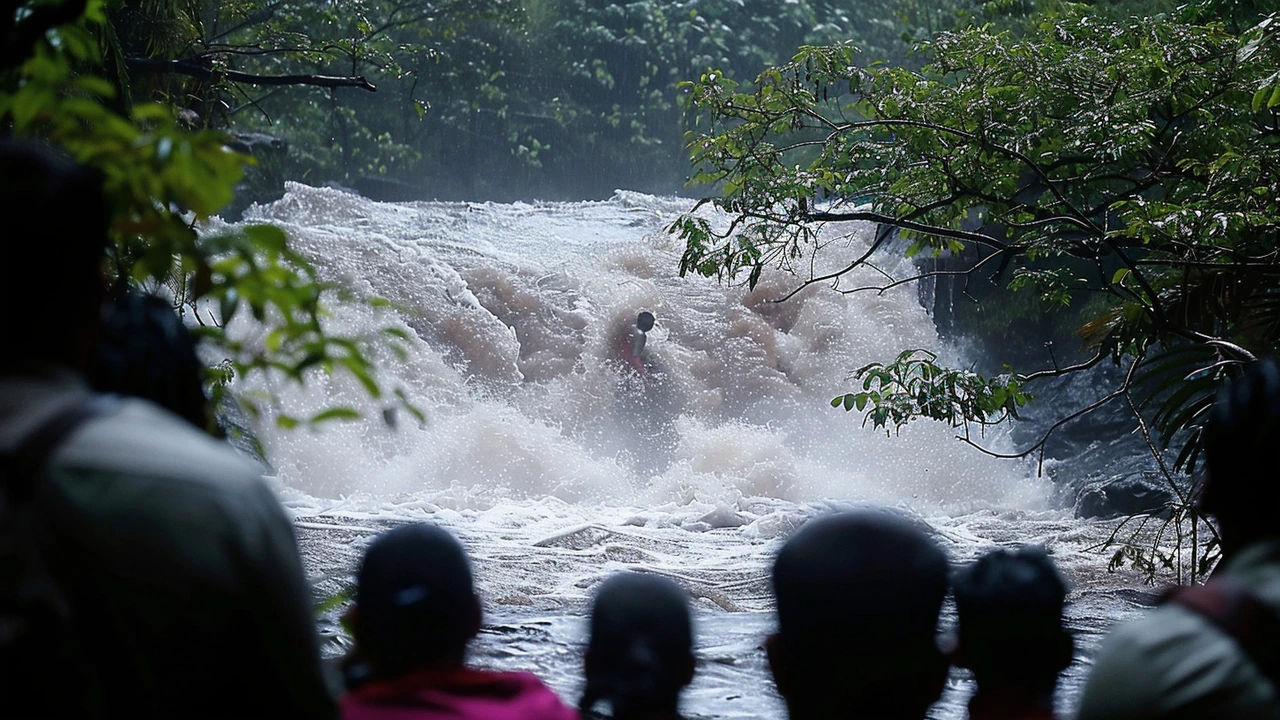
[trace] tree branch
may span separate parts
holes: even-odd
[[[309,85],[332,88],[339,87],[356,87],[372,92],[376,92],[376,87],[362,76],[287,75],[269,76],[249,74],[233,70],[221,70],[208,67],[186,60],[165,60],[145,58],[129,58],[126,62],[129,69],[136,72],[164,73],[184,75],[201,79],[224,78],[231,81],[257,85]]]
[[[985,234],[941,227],[911,221],[880,213],[868,211],[857,211],[840,213],[830,212],[813,212],[805,215],[803,220],[810,221],[841,222],[854,221],[869,221],[935,236],[965,240],[1001,251],[1010,249],[1005,243]]]

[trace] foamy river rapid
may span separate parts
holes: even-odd
[[[806,519],[832,508],[879,505],[919,518],[958,563],[996,546],[1038,542],[1048,548],[1072,587],[1070,616],[1082,652],[1065,677],[1060,707],[1069,712],[1099,637],[1113,621],[1137,614],[1151,593],[1131,574],[1107,572],[1107,554],[1089,549],[1107,538],[1113,523],[1083,521],[1052,505],[1052,475],[1022,462],[994,459],[958,441],[946,425],[922,421],[890,435],[862,426],[858,414],[831,409],[829,399],[849,389],[852,369],[919,347],[963,363],[960,351],[943,346],[913,287],[851,295],[814,287],[783,303],[772,302],[798,283],[786,272],[766,273],[754,291],[677,275],[680,245],[663,230],[690,202],[619,191],[608,201],[565,203],[378,203],[337,190],[291,184],[282,201],[249,209],[245,221],[279,224],[326,279],[356,299],[331,301],[330,331],[369,337],[395,327],[407,338],[374,349],[379,381],[388,391],[398,389],[427,416],[425,424],[394,410],[394,428],[383,420],[391,401],[370,399],[352,378],[316,376],[304,386],[259,376],[240,392],[274,391],[284,412],[305,417],[337,405],[356,407],[366,419],[287,431],[277,428],[271,408],[255,425],[282,497],[296,518],[299,540],[319,598],[347,590],[362,547],[381,527],[427,519],[456,532],[472,555],[488,623],[471,656],[478,665],[535,670],[570,702],[577,700],[586,607],[597,581],[621,569],[639,569],[676,578],[696,597],[699,669],[683,705],[690,718],[782,717],[760,643],[771,627],[768,564],[782,538]],[[640,381],[618,367],[618,336],[641,308],[658,317],[647,344],[657,371]],[[842,266],[865,247],[869,227],[829,240],[815,268]],[[957,670],[934,718],[962,717],[970,681]],[[319,621],[329,656],[340,654],[348,643],[330,610]],[[230,331],[252,342],[262,329],[238,318]],[[985,439],[995,449],[1008,449],[999,435]]]

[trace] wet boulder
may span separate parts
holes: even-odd
[[[1111,519],[1162,511],[1172,498],[1169,491],[1158,478],[1147,472],[1136,472],[1130,474],[1103,478],[1084,483],[1076,490],[1075,511],[1078,517],[1094,519]]]
[[[230,221],[239,220],[246,208],[255,203],[263,204],[280,199],[284,195],[285,161],[289,151],[288,142],[282,138],[262,133],[235,133],[227,144],[228,149],[251,156],[256,160],[253,164],[246,165],[243,180],[235,186],[235,198],[229,206],[221,211],[222,217]]]

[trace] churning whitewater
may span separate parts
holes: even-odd
[[[1049,506],[1051,483],[1028,464],[992,458],[958,441],[949,426],[922,421],[891,435],[862,426],[860,416],[830,408],[829,399],[850,389],[849,372],[871,361],[887,362],[904,349],[923,348],[953,360],[912,288],[846,294],[813,286],[778,304],[800,281],[788,272],[766,273],[753,291],[677,274],[681,247],[664,230],[691,202],[619,191],[608,201],[567,203],[377,203],[343,191],[289,183],[283,200],[249,209],[244,223],[276,223],[339,291],[330,301],[329,332],[372,339],[383,398],[371,398],[353,377],[317,375],[302,386],[276,378],[250,378],[245,395],[272,392],[290,415],[306,417],[333,406],[353,406],[365,419],[289,431],[277,429],[272,405],[254,427],[293,514],[308,567],[324,596],[344,591],[363,545],[380,527],[427,518],[455,532],[472,552],[490,623],[478,650],[482,664],[535,669],[571,701],[575,700],[584,609],[595,583],[621,568],[641,569],[674,577],[691,590],[699,603],[700,669],[686,704],[694,717],[755,717],[777,708],[758,643],[769,627],[768,565],[779,538],[825,508],[882,504],[927,522],[958,562],[997,544],[1044,543],[1074,586],[1072,618],[1087,650],[1108,621],[1133,611],[1120,588],[1129,580],[1105,573],[1105,558],[1084,551],[1106,532]],[[641,309],[658,317],[646,346],[657,371],[641,377],[618,362],[618,339]],[[870,226],[828,240],[814,270],[842,266],[867,247]],[[934,714],[953,717],[964,699],[958,683]],[[229,330],[241,339],[260,340],[261,328],[239,317]],[[321,623],[333,655],[346,642],[331,616]],[[397,391],[426,416],[423,423],[398,407]],[[1071,703],[1072,679],[1061,695]]]

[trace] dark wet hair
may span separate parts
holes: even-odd
[[[1274,508],[1280,501],[1280,481],[1273,472],[1258,471],[1259,465],[1266,466],[1273,461],[1280,442],[1280,370],[1273,359],[1264,359],[1248,364],[1241,376],[1221,388],[1217,395],[1203,434],[1205,464],[1208,474],[1202,498],[1202,508],[1222,520],[1227,533],[1243,531],[1250,535],[1280,536],[1280,523],[1274,522]]]
[[[693,664],[693,634],[688,592],[672,581],[659,576],[629,572],[614,575],[602,583],[594,601],[590,623],[590,638],[587,650],[587,684],[580,702],[581,713],[585,718],[598,702],[611,702],[614,716],[640,714],[674,707],[679,693],[691,679]]]
[[[642,311],[638,314],[636,324],[642,331],[647,332],[655,325],[655,317],[650,311]]]
[[[945,554],[913,523],[888,511],[862,510],[822,517],[808,522],[787,541],[775,560],[772,576],[778,615],[778,643],[789,667],[789,706],[813,717],[863,715],[877,717],[921,717],[937,697],[948,665],[936,641],[937,620],[948,588],[948,564]]]
[[[197,356],[193,339],[190,333],[169,303],[155,296],[126,292],[116,295],[107,305],[104,323],[88,373],[90,383],[98,390],[148,399],[184,418],[203,431],[209,428],[208,401],[203,388],[204,367]]]
[[[973,670],[980,686],[985,682],[1014,683],[1038,690],[1053,690],[1058,674],[1070,660],[1070,639],[1062,624],[1067,588],[1049,556],[1039,546],[1028,546],[1015,550],[997,549],[957,572],[953,580],[953,590],[957,611],[959,646],[963,664]]]
[[[355,602],[357,608],[356,629],[357,642],[382,675],[400,674],[423,665],[461,655],[475,630],[477,606],[470,565],[463,547],[450,533],[434,525],[419,523],[399,527],[381,534],[369,545],[357,574]]]
[[[0,238],[0,337],[8,350],[0,354],[0,370],[11,372],[38,371],[52,365],[79,364],[86,346],[86,333],[97,325],[102,292],[101,268],[107,244],[108,213],[100,174],[71,162],[36,144],[0,138],[0,214],[5,226]]]

